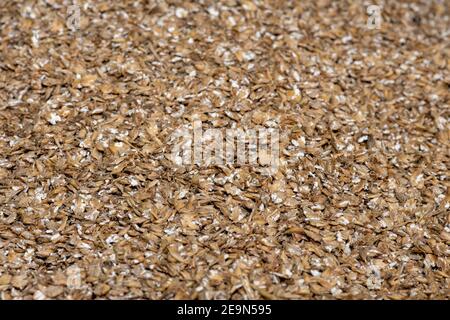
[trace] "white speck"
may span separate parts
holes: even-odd
[[[348,146],[347,144],[346,151],[350,152],[354,150],[354,146],[351,144],[349,144]]]
[[[344,248],[344,252],[346,255],[350,255],[351,252],[350,245],[351,244],[347,243]]]
[[[210,15],[214,17],[218,17],[219,16],[219,12],[215,7],[211,6],[207,9],[207,10]]]
[[[348,206],[350,202],[347,200],[343,200],[345,201],[341,201],[339,204],[339,207],[343,208],[341,207],[346,207]]]
[[[302,151],[298,152],[296,155],[296,157],[301,158],[303,158],[305,155],[306,154]]]
[[[435,101],[439,100],[439,96],[435,94],[431,94],[433,95],[430,95],[430,99],[433,101]]]
[[[361,180],[358,176],[354,176],[352,179],[352,183],[354,183],[355,184],[360,182]]]
[[[248,97],[249,93],[250,93],[248,88],[244,87],[238,90],[237,94],[244,99]]]
[[[415,179],[415,181],[416,183],[420,183],[423,179],[423,174],[419,174]]]
[[[34,47],[38,47],[39,45],[39,40],[40,36],[39,35],[39,31],[37,30],[33,30],[32,33],[32,43]]]
[[[232,87],[235,88],[239,88],[239,86],[238,81],[231,79],[230,82]]]
[[[58,239],[59,237],[60,239],[60,234],[58,233],[55,234],[50,237],[50,240],[54,241]]]
[[[181,156],[177,155],[173,155],[171,158],[172,162],[174,162],[177,166],[181,166],[183,163],[183,158]]]
[[[84,217],[86,220],[95,221],[98,215],[98,210],[93,210],[89,212],[84,215]]]
[[[312,206],[311,207],[312,210],[323,210],[324,208],[323,204],[317,203],[319,204],[315,204]]]
[[[180,190],[178,195],[178,199],[183,199],[186,195],[187,194],[187,190],[183,189],[181,190]]]
[[[436,120],[437,124],[437,125],[440,130],[444,130],[446,125],[447,120],[443,117],[438,117],[437,122]]]
[[[80,242],[79,245],[80,248],[87,249],[91,249],[91,247],[87,244],[83,242]]]
[[[34,301],[35,300],[42,300],[46,299],[46,297],[40,290],[36,290],[33,296]]]
[[[284,201],[283,200],[283,199],[276,194],[278,193],[274,193],[271,195],[271,199],[273,203],[278,204]]]
[[[129,179],[128,179],[131,186],[136,187],[134,186],[139,186],[139,181],[134,177],[129,177]]]
[[[321,275],[321,272],[317,270],[311,270],[311,274],[315,277],[317,277]]]
[[[172,235],[176,234],[176,228],[174,227],[170,227],[172,228],[168,228],[163,231],[168,235]]]
[[[236,21],[234,17],[233,16],[229,16],[228,19],[229,24],[233,27],[236,25]]]
[[[346,96],[342,95],[337,95],[336,98],[337,101],[341,104],[345,103],[346,101]]]
[[[342,293],[342,290],[336,287],[332,287],[330,291],[333,296],[334,296],[338,295]]]
[[[115,128],[109,128],[109,132],[112,134],[117,134],[118,132],[119,131]]]
[[[35,198],[39,201],[41,201],[47,197],[45,196],[47,196],[45,192],[44,192],[42,187],[40,187],[36,189],[35,194]]]
[[[361,136],[358,140],[358,143],[360,143],[364,142],[368,140],[368,136],[366,135]]]
[[[375,265],[371,264],[370,267],[370,268],[373,273],[377,278],[381,278],[381,274],[379,270]]]
[[[183,8],[177,8],[175,12],[175,15],[179,18],[185,18],[188,14],[187,10],[186,10]]]
[[[51,124],[54,125],[58,122],[61,121],[61,117],[58,115],[54,113],[51,113],[50,115],[50,119],[47,121]]]
[[[301,94],[300,90],[298,88],[296,84],[293,88],[294,94],[294,96],[292,98],[294,99],[300,96]]]
[[[119,240],[119,236],[115,234],[113,234],[109,236],[106,240],[107,243],[110,244],[117,242]]]
[[[284,273],[288,278],[291,278],[293,275],[292,271],[290,269],[286,269]]]
[[[345,36],[342,38],[342,42],[345,44],[349,43],[352,39],[352,37],[350,34],[349,36]]]
[[[253,53],[254,52],[248,51],[244,53],[244,58],[246,61],[250,61],[254,59],[255,58],[255,54]]]

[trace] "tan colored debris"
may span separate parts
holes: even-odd
[[[441,299],[449,299],[450,192],[449,188],[450,142],[449,1],[374,1],[382,12],[379,28],[368,28],[367,1],[271,1],[265,0],[145,1],[79,0],[80,24],[63,0],[1,2],[0,20],[0,299]],[[267,150],[259,154],[259,164],[186,164],[171,153],[177,143],[190,135],[172,138],[177,129],[193,130],[195,119],[201,120],[201,129],[279,130],[280,164],[272,173],[267,167],[272,158]]]

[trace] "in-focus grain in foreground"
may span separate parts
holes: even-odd
[[[382,15],[376,20],[366,1],[78,1],[78,6],[68,1],[5,1],[0,6],[0,299],[324,299],[448,299],[450,238],[449,144],[450,138],[449,109],[449,1],[376,1]],[[201,120],[203,132],[209,129],[275,130],[279,132],[279,166],[273,172],[262,166],[248,164],[176,163],[170,156],[177,141],[170,138],[176,129],[191,129],[194,119]]]

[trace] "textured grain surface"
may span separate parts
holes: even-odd
[[[67,1],[0,1],[0,299],[188,298],[211,299],[347,299],[364,298],[407,299],[449,298],[450,193],[449,188],[449,84],[449,1],[376,1],[382,5],[382,27],[371,30],[366,27],[368,1],[78,1],[81,7],[80,29],[72,31],[67,27]],[[281,164],[276,173],[268,176],[252,165],[203,166],[174,164],[169,157],[174,129],[190,125],[194,115],[202,120],[204,128],[279,128]]]

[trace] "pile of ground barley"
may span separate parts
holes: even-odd
[[[130,1],[2,0],[0,4],[0,299],[150,299],[344,299],[367,298],[406,299],[449,298],[450,215],[449,152],[450,19],[449,1],[276,1],[266,0]],[[279,130],[280,162],[275,171],[254,164],[183,164],[173,160],[173,132],[180,128],[191,130],[194,119],[201,120],[202,129]]]

